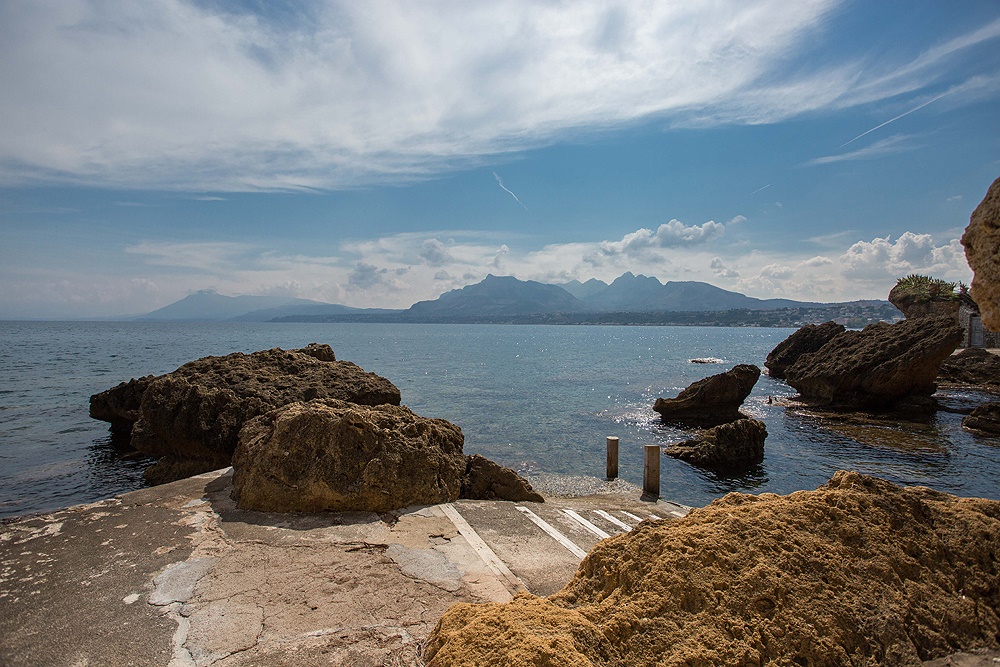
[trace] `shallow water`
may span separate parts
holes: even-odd
[[[684,438],[683,431],[662,425],[651,407],[657,396],[672,396],[692,382],[744,362],[762,365],[768,351],[792,332],[788,329],[680,327],[325,324],[0,322],[0,516],[30,513],[93,500],[142,486],[141,471],[148,461],[116,451],[105,423],[88,418],[88,396],[132,377],[168,372],[195,358],[276,347],[300,347],[312,341],[331,344],[337,356],[391,379],[401,390],[404,403],[423,416],[448,418],[464,429],[467,453],[480,453],[528,474],[544,473],[604,477],[605,436],[620,436],[620,475],[626,480],[641,484],[642,444],[665,445]],[[766,402],[768,396],[789,397],[795,393],[785,383],[762,376],[743,409],[768,424],[764,463],[738,476],[719,476],[665,456],[661,461],[662,496],[688,505],[702,505],[729,491],[784,493],[817,487],[842,467],[880,476],[897,483],[927,485],[947,492],[1000,499],[1000,439],[975,437],[960,428],[961,414],[941,413],[929,424],[846,426]],[[990,397],[976,392],[946,392],[949,403],[973,405]],[[690,363],[694,358],[718,358],[722,363]]]

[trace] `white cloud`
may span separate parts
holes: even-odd
[[[647,0],[613,5],[597,0],[561,4],[511,0],[485,3],[319,0],[280,21],[192,0],[107,3],[97,0],[36,0],[0,4],[0,118],[0,184],[18,184],[47,181],[216,192],[263,189],[345,188],[365,183],[409,181],[465,165],[485,155],[499,155],[548,144],[581,129],[613,127],[657,114],[671,125],[701,126],[725,123],[768,123],[814,111],[847,107],[916,93],[940,80],[943,61],[1000,35],[1000,20],[934,46],[907,62],[841,62],[820,68],[790,67],[788,63],[803,62],[838,0],[678,3]],[[989,91],[986,81],[971,81],[955,91]]]
[[[419,254],[427,264],[434,266],[440,266],[454,261],[454,259],[448,251],[444,243],[435,237],[424,241]]]
[[[937,246],[930,234],[917,234],[905,232],[892,242],[891,237],[875,238],[871,242],[859,241],[851,246],[839,259],[843,273],[856,280],[880,280],[899,278],[911,273],[923,273],[946,279],[968,281],[971,275],[960,241],[955,237],[943,246]]]
[[[599,254],[605,257],[612,257],[620,255],[633,256],[645,256],[650,249],[668,248],[682,246],[688,246],[706,243],[717,239],[723,235],[726,226],[710,220],[700,225],[687,226],[675,219],[660,225],[655,232],[649,229],[642,228],[627,234],[619,241],[602,241],[599,245]]]
[[[820,157],[808,161],[802,166],[814,166],[845,161],[876,159],[889,155],[895,154],[916,148],[915,144],[911,142],[912,137],[907,135],[894,135],[878,141],[866,147],[845,153]]]
[[[726,279],[733,279],[741,277],[739,271],[727,267],[720,257],[714,257],[710,263],[710,267],[716,277]]]

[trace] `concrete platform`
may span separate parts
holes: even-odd
[[[273,514],[238,510],[229,497],[231,473],[224,470],[5,525],[0,530],[0,663],[3,667],[164,665],[170,667],[276,665],[421,665],[423,643],[441,614],[454,602],[506,601],[520,589],[547,596],[567,583],[582,557],[602,536],[623,532],[647,518],[670,519],[687,513],[684,506],[617,495],[550,499],[545,504],[462,500],[451,504],[411,508],[384,516],[371,513]]]

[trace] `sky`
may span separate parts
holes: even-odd
[[[749,295],[829,302],[885,297],[897,278],[916,272],[968,283],[972,278],[959,240],[972,212],[1000,170],[1000,4],[994,0],[797,0],[715,0],[711,2],[500,0],[486,2],[190,0],[36,0],[0,3],[0,319],[112,317],[144,313],[206,288],[225,294],[287,295],[352,306],[402,308],[496,274],[553,283],[594,278],[609,281],[627,271],[669,281],[697,280]]]

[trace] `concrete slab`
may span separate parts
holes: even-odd
[[[0,526],[0,665],[13,667],[162,665],[170,667],[276,665],[421,665],[422,644],[442,613],[455,602],[507,601],[521,587],[542,595],[559,590],[573,574],[580,559],[539,529],[509,502],[460,500],[452,505],[410,508],[387,515],[368,513],[277,514],[240,511],[229,497],[231,472],[221,471]],[[653,512],[666,517],[675,506],[643,503],[620,495],[525,504],[583,550],[591,548],[599,537],[564,510],[569,509],[610,535],[625,530],[600,512],[630,526]]]

